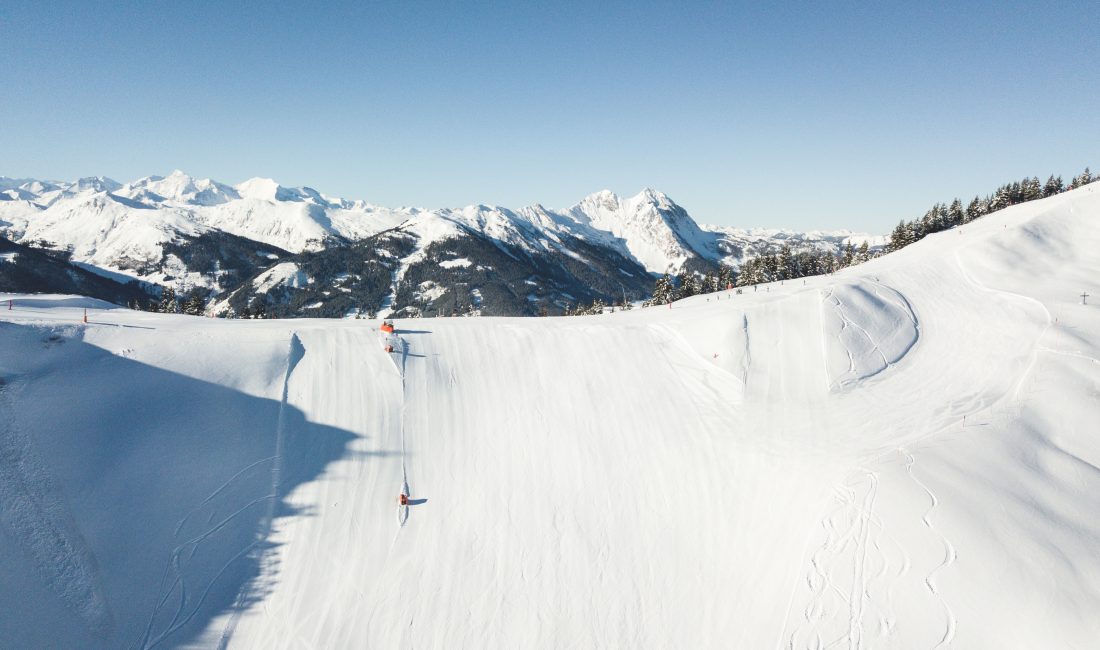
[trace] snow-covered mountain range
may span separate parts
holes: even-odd
[[[428,250],[476,238],[528,267],[529,282],[556,285],[555,296],[535,295],[531,301],[555,304],[610,294],[602,289],[580,297],[585,284],[572,272],[551,282],[534,261],[553,266],[568,258],[618,278],[610,285],[632,295],[644,293],[651,280],[645,274],[706,270],[720,263],[736,267],[746,260],[789,243],[796,250],[837,250],[848,242],[882,245],[884,238],[842,231],[807,232],[702,226],[665,194],[649,189],[627,199],[608,191],[596,192],[567,209],[550,209],[538,204],[515,210],[496,206],[474,205],[456,209],[391,208],[329,196],[308,187],[289,188],[270,179],[256,178],[232,185],[175,171],[167,176],[151,176],[124,184],[100,176],[65,182],[0,177],[0,233],[16,242],[66,251],[72,261],[103,272],[188,291],[197,287],[227,295],[287,258],[347,248],[390,232],[404,233],[408,250],[388,261],[395,298],[409,267],[430,257]],[[488,260],[471,258],[465,268],[491,269]],[[202,248],[200,264],[193,261],[195,246]],[[530,297],[512,288],[517,300]],[[469,285],[473,278],[454,278]]]

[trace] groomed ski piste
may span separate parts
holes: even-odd
[[[378,321],[233,321],[135,312],[75,296],[3,295],[0,300],[0,634],[3,647],[160,648],[882,648],[917,649],[1096,648],[1100,628],[1100,184],[1001,211],[842,273],[687,299],[671,305],[593,317],[398,320],[401,349],[387,354],[379,343]],[[404,488],[411,499],[395,520],[395,501]]]

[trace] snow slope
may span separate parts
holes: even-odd
[[[372,321],[227,321],[131,312],[78,298],[14,295],[14,310],[0,310],[0,577],[0,637],[16,647],[289,647],[1092,648],[1100,632],[1100,553],[1100,299],[1082,306],[1080,292],[1100,295],[1100,185],[1007,209],[831,277],[696,297],[664,307],[593,317],[530,319],[429,319],[398,322],[398,353],[385,354]],[[399,509],[395,499],[407,484],[412,504]]]

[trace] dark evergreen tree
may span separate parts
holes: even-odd
[[[1008,186],[1003,186],[998,189],[989,203],[989,212],[994,212],[1010,206],[1012,203],[1012,197],[1011,188]]]
[[[163,288],[160,300],[157,307],[157,311],[161,313],[179,313],[179,305],[176,298],[175,290],[170,286]]]
[[[656,280],[654,286],[653,295],[647,303],[657,305],[670,303],[674,298],[674,291],[672,285],[672,280],[667,272]]]
[[[677,277],[677,299],[686,298],[700,293],[698,281],[694,273],[684,270]]]
[[[704,276],[701,287],[703,293],[712,293],[718,290],[718,284],[717,275],[712,271],[707,271]]]
[[[938,215],[938,203],[933,208],[926,212],[917,224],[917,228],[915,230],[917,240],[936,231],[936,223]]]
[[[1022,185],[1022,201],[1032,201],[1043,197],[1043,190],[1039,180],[1036,176],[1029,179],[1026,179]]]
[[[762,261],[762,273],[761,273],[763,282],[772,282],[778,279],[779,271],[779,262],[778,255],[774,254],[763,256]]]
[[[762,282],[761,275],[761,258],[758,257],[750,259],[743,263],[740,269],[735,282],[735,286],[741,287],[753,285]]]
[[[1048,197],[1053,196],[1063,191],[1063,182],[1060,176],[1056,177],[1051,174],[1043,188],[1043,197]]]
[[[193,289],[188,297],[184,302],[182,308],[182,312],[189,315],[200,316],[205,313],[206,301],[204,295],[205,292],[199,289]]]
[[[975,196],[973,200],[968,205],[964,217],[964,224],[978,218],[984,214],[983,210],[984,208],[982,201],[978,196]]]
[[[1008,189],[1009,205],[1014,205],[1023,202],[1023,185],[1019,182],[1013,182]]]
[[[911,238],[912,232],[910,226],[902,219],[891,233],[886,247],[888,251],[893,252],[899,250],[913,242]],[[842,260],[837,266],[843,268]]]
[[[1081,175],[1074,177],[1068,189],[1075,189],[1091,183],[1093,179],[1090,170],[1087,166]]]
[[[789,244],[784,243],[781,248],[775,262],[774,271],[771,280],[785,280],[793,277],[792,260],[793,253]]]
[[[849,240],[844,247],[840,262],[840,268],[846,268],[852,266],[855,259],[855,250],[851,242]]]
[[[869,245],[866,239],[864,240],[859,247],[856,253],[855,259],[857,264],[860,264],[869,261],[870,257]]]
[[[947,214],[947,226],[948,228],[960,225],[965,221],[965,216],[960,199],[955,198],[948,209]]]
[[[735,274],[733,269],[729,266],[725,264],[720,264],[718,278],[719,290],[724,290],[730,288],[734,281]]]

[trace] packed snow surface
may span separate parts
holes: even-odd
[[[1100,636],[1100,301],[1100,284],[1100,187],[1093,186],[1007,209],[837,275],[693,298],[667,306],[593,317],[525,319],[460,318],[398,321],[395,339],[379,337],[377,320],[230,321],[132,312],[80,297],[0,296],[0,637],[8,647],[453,648],[1094,648]]]

